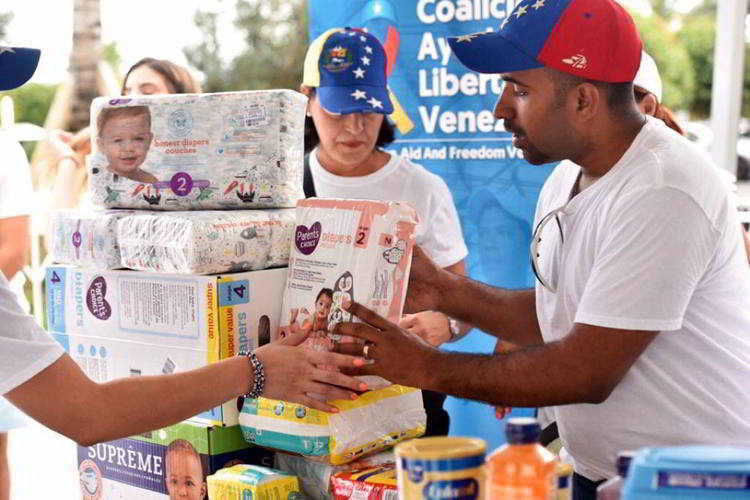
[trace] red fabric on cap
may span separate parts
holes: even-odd
[[[573,0],[550,33],[544,46],[537,59],[548,67],[587,79],[614,83],[621,82],[632,82],[639,67],[642,48],[642,42],[635,24],[629,14],[613,0]]]

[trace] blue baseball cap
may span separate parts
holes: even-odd
[[[20,86],[27,82],[36,70],[40,56],[40,49],[12,47],[0,46],[0,91],[9,90]]]
[[[369,113],[392,114],[393,106],[388,93],[386,72],[387,66],[387,58],[384,48],[375,36],[359,28],[333,28],[320,35],[309,47],[304,64],[303,85],[317,88],[317,96],[322,107],[327,111],[334,114]]]
[[[466,67],[482,73],[505,73],[547,67],[586,79],[605,82],[632,82],[639,67],[643,45],[634,21],[624,8],[613,0],[522,0],[504,20],[500,26],[493,27],[493,31],[475,33],[447,39],[452,51]]]

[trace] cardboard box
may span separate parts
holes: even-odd
[[[101,382],[129,376],[156,375],[194,369],[234,355],[241,349],[251,350],[270,339],[270,331],[277,328],[283,289],[286,277],[286,268],[239,273],[222,276],[181,276],[132,271],[96,271],[63,266],[54,266],[47,269],[48,329],[91,379]],[[234,425],[238,423],[239,401],[232,400],[198,416],[214,424]]]
[[[206,486],[206,477],[222,468],[242,463],[269,467],[273,465],[273,453],[246,443],[238,427],[216,427],[185,422],[145,434],[98,444],[90,447],[78,447],[77,451],[82,495],[84,500],[110,500],[114,499],[145,500],[170,498],[170,489],[174,498],[189,491],[193,496],[187,498],[205,498]]]
[[[62,266],[49,266],[46,271],[48,330],[53,333],[103,337],[162,346],[206,351],[206,363],[230,357],[243,349],[252,350],[270,338],[270,332],[277,329],[287,269],[282,268],[209,276],[166,274],[125,270],[93,270]]]

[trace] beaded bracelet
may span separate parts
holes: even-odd
[[[254,352],[243,351],[238,352],[240,356],[246,356],[250,362],[253,373],[253,385],[250,391],[243,397],[254,399],[256,399],[261,396],[264,391],[265,385],[265,377],[264,366],[260,360],[259,360]]]

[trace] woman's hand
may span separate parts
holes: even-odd
[[[450,325],[448,317],[442,313],[435,311],[426,311],[421,313],[411,314],[405,314],[401,319],[399,323],[400,327],[412,333],[417,335],[432,345],[437,347],[451,339]]]
[[[282,340],[264,345],[255,351],[258,358],[264,365],[265,375],[265,385],[263,397],[297,403],[320,410],[334,413],[339,412],[337,408],[313,398],[308,394],[323,395],[327,401],[339,399],[357,399],[357,393],[368,390],[367,385],[358,379],[339,372],[319,368],[319,366],[332,366],[340,369],[361,367],[366,363],[362,358],[338,353],[314,351],[301,345],[309,335],[305,333],[293,334]]]
[[[51,132],[48,137],[48,142],[50,146],[55,152],[56,158],[61,158],[67,156],[74,156],[75,153],[71,146],[74,135],[72,133],[58,129]]]

